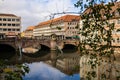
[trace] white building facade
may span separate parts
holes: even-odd
[[[76,28],[77,24],[78,25],[80,18],[79,16],[73,15],[66,15],[64,16],[50,20],[43,22],[42,22],[35,27],[33,31],[33,33],[34,37],[39,38],[43,38],[44,36],[45,39],[49,39],[52,34],[56,34],[58,38],[58,39],[62,39],[71,38],[74,36],[78,35],[79,30],[77,29]]]
[[[9,37],[13,37],[19,34],[21,30],[21,17],[19,17],[13,14],[0,14],[0,38],[2,38],[4,36]]]

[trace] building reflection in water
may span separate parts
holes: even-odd
[[[80,80],[80,78],[79,74],[75,74],[70,76],[65,74],[54,68],[49,65],[46,64],[42,62],[40,62],[36,63],[38,62],[34,63],[28,64],[30,69],[30,72],[29,73],[24,76],[26,77],[22,77],[25,79],[23,80]]]
[[[79,73],[79,67],[80,55],[76,53],[73,53],[68,55],[66,54],[63,55],[59,58],[55,60],[57,61],[53,60],[55,61],[49,60],[44,62],[47,63],[49,65],[50,65],[56,68],[65,73],[70,75],[75,73]],[[51,52],[51,54],[52,54],[52,53]],[[65,58],[64,59],[64,57],[65,57]],[[56,66],[54,66],[54,65],[55,65]]]
[[[96,65],[96,67],[94,68],[92,68],[90,63],[88,62],[90,61],[94,63],[95,63],[96,60],[94,59],[90,59],[90,56],[89,55],[85,55],[81,57],[80,62],[80,72],[81,78],[86,79],[86,77],[89,71],[90,72],[95,71],[97,75],[96,76],[95,78],[91,76],[90,76],[92,80],[120,80],[120,54],[118,53],[113,54],[116,56],[111,58],[111,61],[110,61],[108,57],[101,57],[103,58],[99,60],[100,64],[101,65]],[[112,59],[113,58],[115,58],[115,60]]]

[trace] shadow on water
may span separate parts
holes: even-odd
[[[0,59],[9,59],[13,57],[16,53],[15,49],[11,46],[7,44],[0,44]]]
[[[77,46],[70,44],[65,44],[63,50],[62,48],[63,53],[73,53],[77,51],[78,50]]]
[[[41,45],[41,49],[35,53],[22,53],[25,55],[29,57],[37,58],[38,57],[42,57],[48,54],[49,52],[50,54],[50,48],[44,45]]]

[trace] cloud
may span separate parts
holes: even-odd
[[[33,80],[33,79],[36,80],[34,79],[39,80],[62,80],[66,75],[63,73],[62,73],[58,70],[42,62],[38,63],[35,63],[29,64],[30,70],[29,74],[28,74],[23,78],[26,80],[26,79]]]
[[[27,75],[26,73],[26,76],[22,78],[25,78],[22,80],[80,80],[80,75],[79,74],[75,74],[71,76],[69,76],[61,72],[55,68],[51,67],[51,66],[46,64],[42,62],[35,62],[30,64],[29,65],[30,71]]]
[[[0,2],[0,13],[9,13],[14,14],[18,16],[21,16],[22,22],[22,30],[23,30],[27,28],[25,27],[32,26],[36,25],[42,21],[48,20],[49,18],[48,14],[49,15],[53,13],[59,13],[65,11],[69,11],[74,12],[78,10],[74,8],[74,4],[73,1],[76,2],[74,1],[78,1],[76,0],[4,0]]]

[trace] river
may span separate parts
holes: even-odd
[[[74,73],[71,75],[69,75],[65,73],[61,72],[62,71],[54,67],[51,66],[53,65],[49,65],[44,62],[40,61],[38,62],[34,62],[34,61],[31,63],[25,63],[28,64],[28,65],[30,69],[29,73],[25,74],[25,76],[23,76],[23,80],[80,80],[80,76],[79,73],[74,74]],[[5,47],[2,45],[3,48],[1,49],[3,50],[2,53],[4,53],[0,55],[1,58],[5,59],[6,58],[10,58],[11,60],[12,56],[14,56],[14,51],[12,49],[9,51],[6,50],[7,47],[5,45]],[[32,55],[33,56],[34,56],[34,59],[38,57],[35,56],[43,56],[45,55]],[[21,54],[23,55],[21,56],[25,55],[23,56],[28,56],[28,55]],[[10,49],[10,47],[7,48]],[[31,57],[31,55],[30,56],[28,57]],[[10,53],[11,52],[13,53]]]
[[[23,77],[23,80],[80,80],[80,78],[79,74],[74,74],[70,76],[71,75],[67,75],[63,73],[59,70],[50,66],[51,65],[46,64],[43,62],[33,62],[35,63],[28,64],[30,69],[30,72]]]

